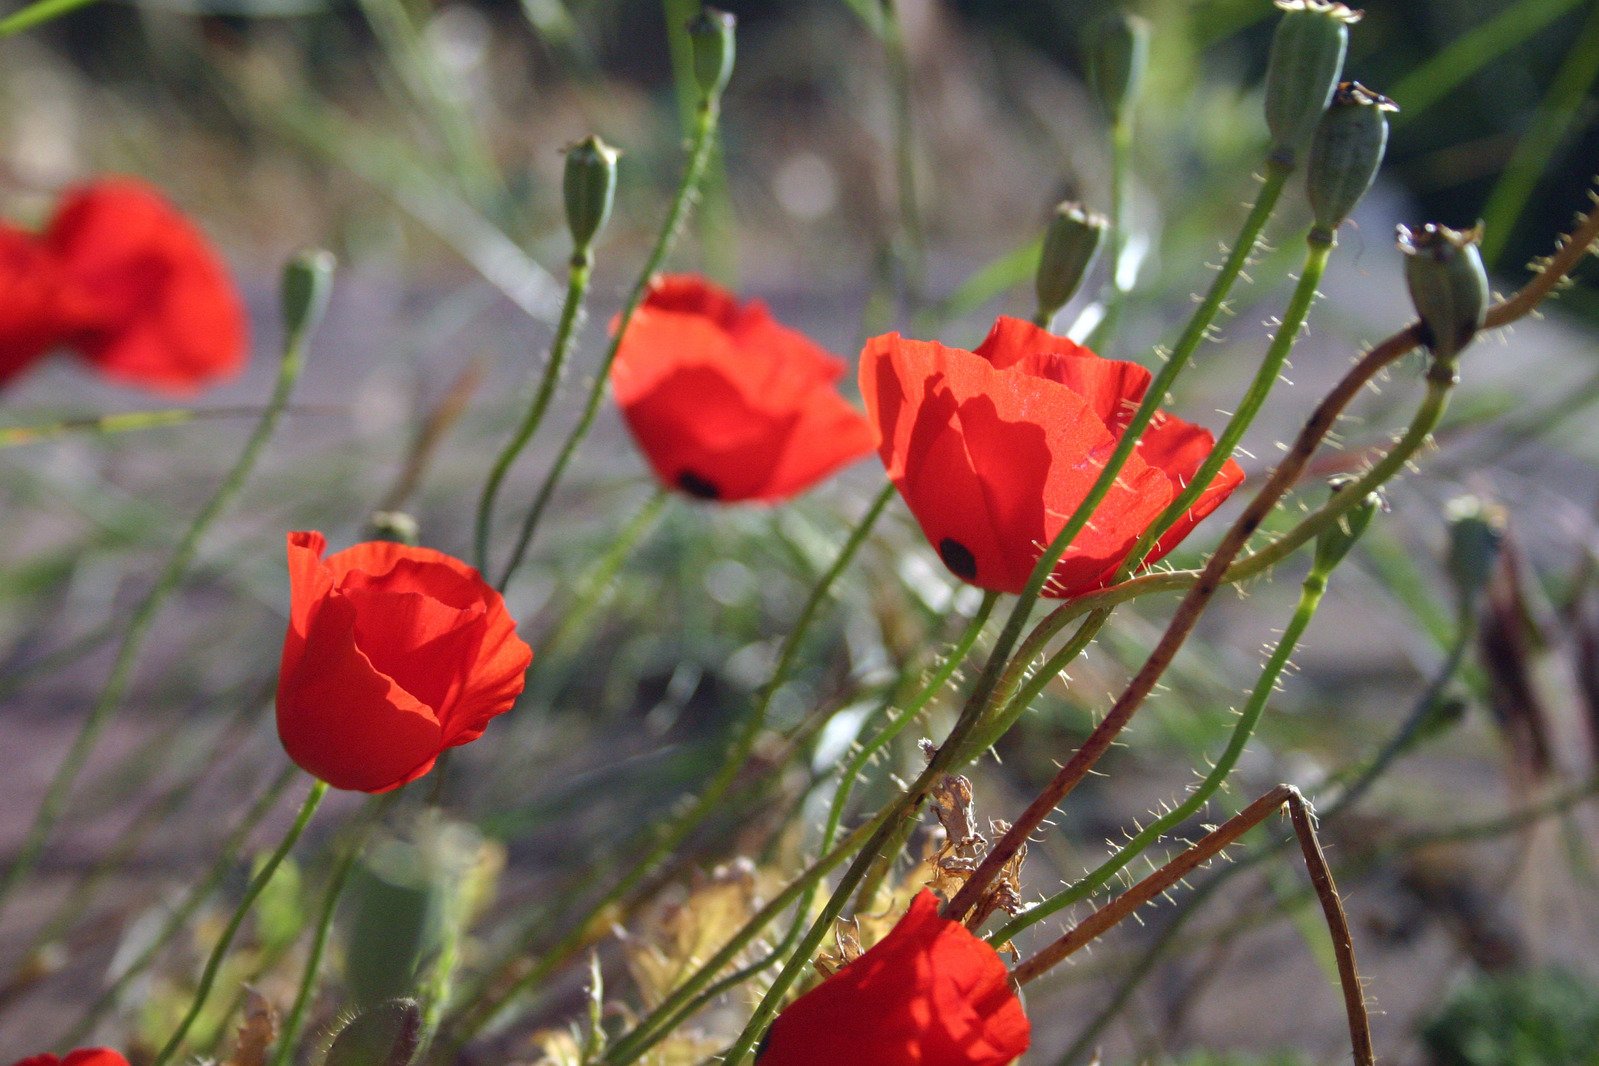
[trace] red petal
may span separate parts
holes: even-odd
[[[1055,335],[1027,321],[1001,316],[983,343],[974,351],[1001,369],[1014,369],[1063,384],[1085,400],[1103,423],[1118,437],[1125,429],[1153,379],[1151,373],[1135,363],[1105,359],[1069,339]]]
[[[1148,461],[1162,467],[1175,484],[1182,486],[1189,482],[1214,446],[1214,439],[1208,431],[1163,412],[1153,421],[1139,443],[1140,454]],[[1210,515],[1244,480],[1244,471],[1230,457],[1184,515],[1180,517],[1157,542],[1144,561],[1145,565],[1154,563],[1174,549],[1202,520]]]

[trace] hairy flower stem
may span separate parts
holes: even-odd
[[[470,1038],[503,1003],[535,985],[583,948],[589,937],[593,920],[634,892],[716,808],[743,771],[765,725],[773,698],[790,676],[800,645],[840,576],[855,557],[894,494],[893,486],[885,486],[852,530],[830,566],[817,581],[780,650],[771,676],[759,692],[752,712],[742,722],[716,775],[692,804],[657,829],[644,854],[612,888],[573,923],[570,930],[529,972],[498,996],[475,1005],[475,1014],[451,1034],[455,1039]],[[518,942],[507,960],[514,960],[526,946]],[[490,972],[503,972],[503,964]]]
[[[166,1066],[180,1050],[190,1028],[203,1009],[234,937],[257,899],[303,832],[328,789],[326,782],[317,779],[312,786],[294,822],[280,844],[252,880],[208,958],[189,1009],[167,1042],[152,1062],[151,1066]]]
[[[1327,588],[1329,572],[1314,566],[1303,582],[1295,610],[1254,685],[1224,749],[1209,772],[1184,801],[1142,829],[1109,859],[1067,889],[1029,908],[988,939],[1001,946],[1041,919],[1086,899],[1144,852],[1147,848],[1200,812],[1226,781],[1242,755],[1298,643],[1316,613]]]
[[[1130,182],[1132,143],[1132,106],[1124,106],[1119,110],[1110,132],[1111,163],[1110,200],[1110,225],[1106,260],[1109,266],[1109,276],[1103,298],[1103,316],[1090,333],[1086,343],[1089,348],[1102,353],[1113,343],[1129,292],[1124,280],[1129,271],[1124,265],[1128,240],[1128,217],[1127,204]],[[1047,329],[1048,323],[1038,323]]]
[[[271,1060],[271,1066],[288,1066],[292,1060],[299,1033],[316,984],[322,958],[332,927],[336,907],[366,840],[382,816],[400,794],[400,789],[381,795],[370,797],[355,829],[326,886],[322,903],[296,995],[288,1014],[280,1027],[276,1049]]]
[[[0,882],[0,914],[18,886],[30,875],[66,806],[71,790],[99,739],[120,705],[130,683],[139,653],[162,607],[180,584],[208,530],[239,493],[278,424],[303,367],[312,320],[287,334],[274,388],[263,413],[228,474],[191,523],[148,594],[134,610],[106,682],[49,785],[20,848]]]
[[[580,418],[569,434],[539,490],[525,518],[509,560],[497,584],[503,592],[523,560],[541,519],[564,472],[597,416],[604,394],[610,371],[632,318],[642,303],[654,275],[661,267],[679,235],[705,172],[714,144],[720,104],[719,96],[713,95],[702,100],[697,111],[686,167],[656,241],[619,314],[616,328],[600,365],[597,369]]]
[[[480,572],[488,572],[489,546],[494,507],[499,490],[508,472],[539,428],[558,387],[577,327],[582,319],[582,308],[591,278],[593,259],[590,247],[586,245],[574,249],[569,265],[567,290],[546,365],[533,400],[513,435],[496,458],[482,491],[476,515],[474,535],[474,563]]]
[[[626,1066],[644,1054],[677,1025],[719,995],[784,958],[805,925],[821,876],[805,875],[803,893],[795,906],[795,920],[777,947],[764,958],[707,988],[707,984],[738,952],[725,950],[702,966],[628,1034],[612,1046],[604,1060],[607,1066]],[[834,843],[855,783],[867,763],[896,738],[946,685],[979,637],[997,601],[997,594],[988,593],[969,623],[915,696],[871,741],[861,747],[841,773],[818,849],[824,856],[835,854]],[[732,940],[740,946],[752,939],[774,916],[750,921]],[[844,841],[865,838],[862,829]]]

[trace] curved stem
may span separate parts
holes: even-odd
[[[697,112],[687,165],[656,241],[619,315],[613,336],[595,376],[578,423],[574,426],[540,488],[525,518],[509,560],[497,586],[503,591],[522,561],[557,485],[597,415],[605,390],[610,370],[633,316],[643,301],[651,280],[661,266],[679,234],[704,173],[713,148],[720,101],[713,96],[702,101]]]
[[[261,417],[230,471],[187,529],[148,595],[135,607],[109,677],[49,785],[20,848],[0,883],[0,914],[15,889],[26,879],[39,859],[55,825],[63,813],[72,788],[96,744],[118,707],[131,681],[138,654],[162,606],[178,586],[193,560],[204,534],[239,493],[277,425],[303,367],[308,336],[305,330],[294,330],[286,338],[275,386]]]
[[[167,1066],[180,1049],[190,1028],[204,1007],[221,966],[236,934],[254,903],[299,838],[328,789],[326,782],[317,779],[312,786],[294,822],[280,844],[253,879],[218,940],[204,968],[189,1010],[164,1046],[153,1061],[152,1066]]]
[[[475,564],[481,572],[487,572],[489,544],[494,506],[500,487],[509,470],[538,429],[555,394],[578,323],[582,317],[582,308],[592,272],[592,257],[587,247],[575,249],[569,265],[567,291],[546,366],[534,398],[523,419],[494,462],[481,494],[476,516],[473,544]]]

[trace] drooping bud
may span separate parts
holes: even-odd
[[[1108,220],[1098,213],[1086,210],[1082,205],[1069,201],[1059,204],[1053,213],[1044,237],[1039,264],[1035,279],[1040,316],[1046,320],[1052,318],[1078,290],[1099,248],[1108,227]]]
[[[1291,169],[1297,162],[1300,152],[1309,141],[1338,84],[1348,44],[1348,29],[1362,14],[1329,0],[1277,0],[1277,6],[1284,12],[1275,33],[1268,60],[1265,88],[1265,117],[1272,139],[1271,158],[1275,164]]]
[[[1317,537],[1311,571],[1325,576],[1337,567],[1365,531],[1378,511],[1382,509],[1384,503],[1378,493],[1371,492],[1343,514]],[[1335,494],[1358,480],[1346,474],[1329,480],[1329,489]]]
[[[736,22],[735,16],[730,13],[706,6],[699,16],[689,24],[688,31],[692,47],[693,67],[697,83],[705,100],[709,101],[720,97],[731,76],[735,53],[734,31]]]
[[[1408,288],[1424,329],[1424,342],[1439,359],[1450,360],[1474,338],[1484,321],[1489,299],[1488,281],[1478,247],[1481,237],[1481,226],[1461,232],[1430,222],[1416,231],[1402,225],[1397,230],[1398,247],[1406,256],[1405,269]]]
[[[286,263],[283,273],[280,292],[281,308],[285,330],[291,334],[305,333],[315,329],[325,312],[330,296],[336,261],[332,253],[323,249],[307,249],[297,253]]]
[[[1449,527],[1448,572],[1463,605],[1473,607],[1492,576],[1505,536],[1507,517],[1503,508],[1469,495],[1450,500],[1446,508]]]
[[[620,153],[597,136],[592,135],[566,149],[563,189],[567,222],[576,249],[586,250],[606,223],[612,210],[617,183],[617,163]]]
[[[1100,20],[1093,31],[1088,58],[1088,66],[1091,86],[1112,122],[1119,120],[1125,107],[1135,98],[1147,65],[1149,48],[1150,24],[1146,19],[1126,12],[1114,12]]]
[[[1398,110],[1391,100],[1353,81],[1341,83],[1317,126],[1307,157],[1307,193],[1315,215],[1315,234],[1329,242],[1371,185],[1383,158],[1388,137],[1387,112]]]
[[[359,1012],[334,1035],[323,1060],[323,1066],[407,1066],[418,1049],[422,1034],[422,1012],[416,999],[405,998],[391,1000]]]

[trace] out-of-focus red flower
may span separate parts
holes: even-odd
[[[662,483],[700,498],[728,502],[749,500],[774,501],[793,496],[872,449],[872,431],[859,412],[839,396],[834,386],[847,367],[803,335],[776,322],[759,300],[739,305],[731,294],[696,276],[663,276],[654,282],[623,337],[610,374],[614,394],[632,433]]]
[[[76,1049],[61,1057],[51,1053],[44,1053],[17,1061],[11,1066],[129,1066],[127,1059],[121,1053],[108,1048],[99,1047]]]
[[[1021,593],[1036,561],[1092,487],[1149,386],[1152,375],[1136,364],[1104,359],[1084,347],[1018,319],[1001,317],[975,353],[889,334],[871,339],[863,352],[859,376],[867,410],[878,428],[880,453],[888,473],[948,569],[963,580],[988,590]],[[1102,587],[1126,558],[1136,540],[1197,471],[1215,442],[1207,431],[1161,411],[1149,425],[1107,496],[1057,564],[1043,594],[1066,599]],[[1191,508],[1160,539],[1143,562],[1154,562],[1170,551],[1243,481],[1243,471],[1229,459]]]
[[[67,281],[59,261],[34,234],[0,222],[0,388],[91,321],[88,311]]]
[[[783,1010],[770,1029],[757,1060],[760,1066],[844,1066],[1006,1066],[1028,1049],[1031,1027],[999,955],[960,923],[939,917],[937,897],[925,890],[916,897],[906,915],[882,941]]]
[[[220,257],[202,233],[155,190],[133,179],[117,178],[93,182],[67,191],[40,241],[59,262],[63,278],[88,318],[64,338],[108,377],[162,391],[188,395],[202,385],[237,372],[244,363],[249,342],[243,305]]]
[[[289,756],[305,770],[339,789],[386,792],[428,773],[441,751],[477,740],[490,719],[508,710],[523,689],[532,651],[518,636],[501,597],[472,567],[438,551],[386,542],[361,543],[323,559],[326,539],[318,532],[291,532],[287,538],[291,596],[290,620],[282,655],[277,702],[278,733]]]

